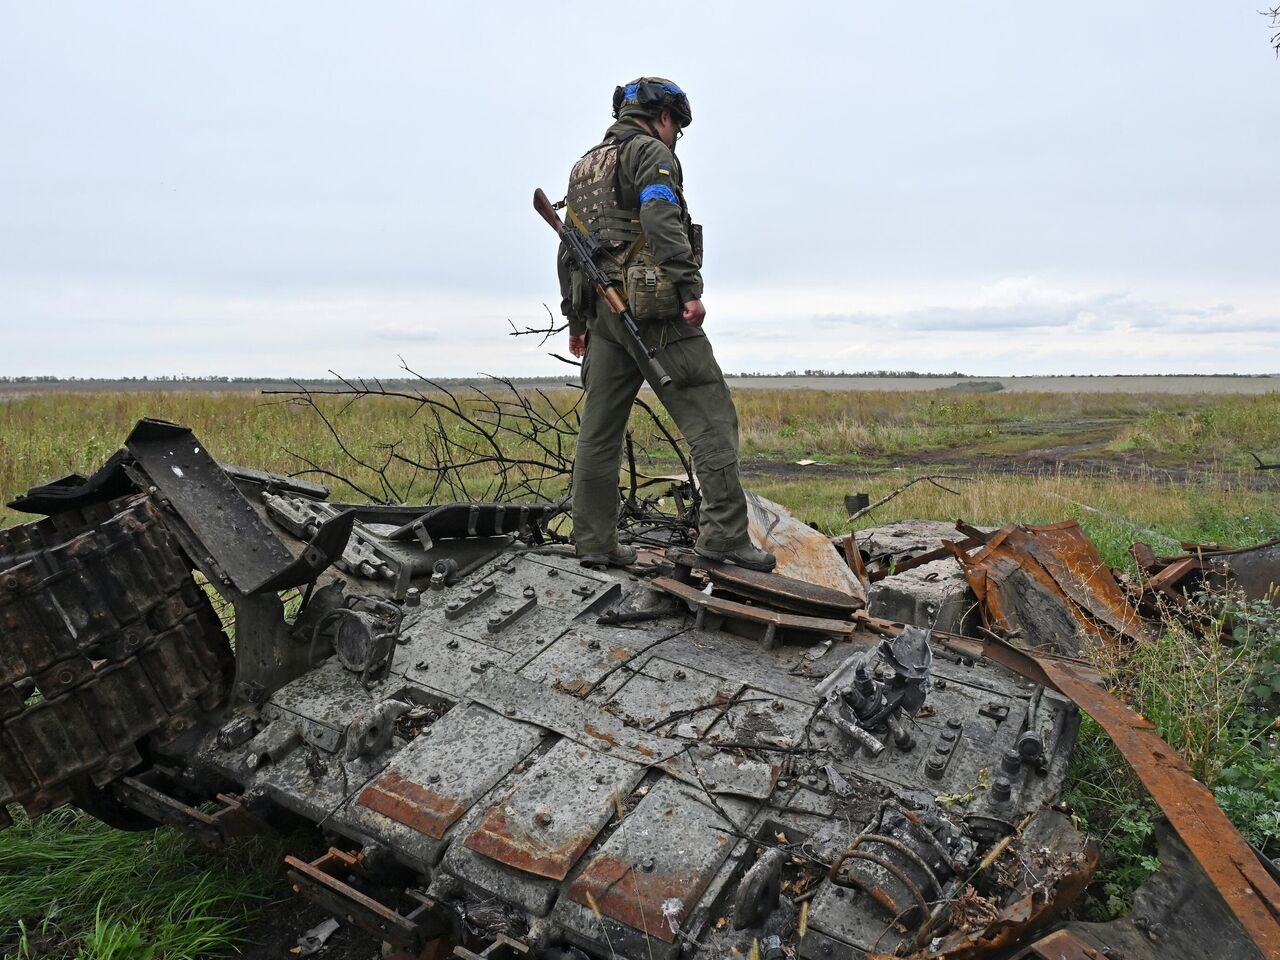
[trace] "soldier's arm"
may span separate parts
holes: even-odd
[[[659,140],[645,136],[637,137],[628,143],[622,158],[626,171],[631,174],[640,202],[640,221],[655,261],[661,266],[675,286],[682,303],[699,300],[703,292],[703,281],[690,244],[682,199],[682,185],[679,178],[679,169],[670,150]]]

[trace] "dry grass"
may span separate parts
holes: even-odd
[[[855,459],[881,452],[940,448],[961,464],[974,440],[1035,425],[1105,421],[1115,425],[1121,447],[1180,452],[1180,457],[1239,462],[1250,448],[1265,452],[1280,446],[1280,394],[1245,397],[1043,393],[948,395],[932,391],[887,393],[749,390],[737,393],[745,455],[792,459],[796,450],[809,448],[828,461],[844,453]],[[344,456],[331,434],[313,411],[251,393],[52,393],[0,400],[0,492],[7,497],[66,472],[91,472],[119,446],[138,418],[159,417],[190,425],[221,460],[290,474],[305,468],[293,452],[328,468],[344,469]],[[1182,538],[1246,544],[1276,533],[1275,496],[1251,490],[1232,472],[1210,475],[1202,484],[1173,486],[1154,470],[1146,480],[1055,474],[1025,478],[982,474],[955,497],[921,484],[864,520],[862,526],[908,517],[965,518],[976,523],[1043,522],[1079,517],[1114,563],[1133,539],[1151,539],[1159,550]],[[868,479],[806,478],[799,469],[797,479],[753,479],[751,487],[791,508],[798,516],[836,531],[844,530],[843,494],[864,488],[876,499],[913,474],[905,470],[884,472]],[[334,397],[323,405],[358,452],[373,455],[384,444],[402,440],[411,453],[426,424],[409,403],[378,398],[348,406]],[[632,420],[640,446],[656,449],[657,432],[642,414]],[[566,410],[578,399],[576,390],[551,391],[544,402]],[[0,525],[23,519],[12,511],[3,511]]]

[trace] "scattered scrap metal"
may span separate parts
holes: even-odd
[[[551,527],[555,501],[335,504],[318,484],[220,465],[187,428],[144,420],[98,473],[37,487],[13,505],[47,518],[0,534],[0,796],[35,817],[69,801],[119,826],[174,825],[214,847],[284,808],[321,826],[333,847],[318,859],[287,857],[288,877],[301,893],[405,955],[550,958],[887,957],[943,958],[1089,956],[1109,941],[1078,925],[1052,930],[1097,867],[1097,849],[1055,808],[1078,727],[1077,703],[1111,733],[1262,957],[1280,954],[1280,890],[1206,793],[1142,720],[1100,688],[1085,662],[1004,641],[1140,642],[1146,623],[1073,525],[963,532],[951,549],[979,594],[989,632],[978,638],[878,618],[866,611],[868,572],[851,540],[841,550],[767,500],[753,500],[753,532],[780,555],[773,575],[706,563],[688,550],[689,500],[637,497],[632,530],[647,548],[631,570],[583,571]],[[404,500],[393,448],[362,475],[381,501]],[[458,404],[483,440],[500,438],[492,418],[516,415],[492,397],[488,415]],[[436,493],[470,480],[429,459],[415,461]],[[235,611],[235,653],[195,575]],[[533,491],[539,473],[494,478],[506,493]],[[556,418],[538,409],[543,439],[557,433]]]

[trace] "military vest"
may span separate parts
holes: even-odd
[[[607,275],[621,283],[622,290],[637,320],[665,320],[679,315],[680,305],[676,288],[664,271],[655,262],[646,240],[639,217],[639,198],[623,198],[619,170],[619,156],[624,144],[642,131],[611,137],[587,152],[572,168],[566,195],[566,212],[573,225],[599,242],[605,254],[598,262]],[[589,314],[594,307],[594,290],[587,285],[579,272],[571,268],[570,275],[573,308],[580,316]],[[690,240],[696,261],[701,264],[701,229],[689,226]]]
[[[571,172],[566,197],[567,214],[571,222],[582,231],[596,239],[617,265],[621,266],[635,254],[644,243],[638,207],[627,208],[623,206],[618,167],[620,150],[627,139],[611,138],[588,151],[574,166]]]

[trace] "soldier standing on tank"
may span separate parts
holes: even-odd
[[[567,216],[574,226],[600,241],[604,251],[598,262],[621,287],[636,317],[646,345],[659,348],[658,358],[673,382],[667,386],[650,384],[689,443],[702,497],[696,552],[706,558],[759,570],[772,570],[775,556],[754,546],[748,535],[747,508],[738,470],[739,427],[732,398],[703,329],[701,226],[692,223],[683,195],[681,167],[674,152],[676,142],[693,120],[686,93],[668,79],[644,77],[614,90],[612,124],[602,142],[587,152],[572,169],[566,199]],[[563,311],[569,322],[571,353],[583,359],[582,378],[585,393],[572,485],[574,533],[578,557],[585,566],[624,566],[636,560],[635,548],[618,544],[619,472],[629,414],[648,367],[643,353],[617,317],[584,280],[562,246],[558,262]]]

